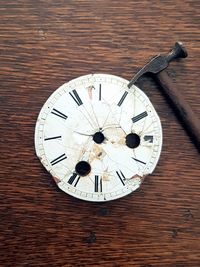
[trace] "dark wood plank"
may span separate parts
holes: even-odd
[[[9,266],[146,266],[200,266],[200,244],[199,240],[200,222],[199,206],[200,198],[200,181],[199,154],[180,125],[159,89],[151,78],[143,77],[138,84],[149,96],[160,116],[163,124],[164,144],[160,162],[154,173],[146,179],[140,190],[120,200],[102,204],[79,201],[61,192],[57,188],[53,180],[42,167],[34,153],[34,129],[37,116],[41,107],[49,95],[59,86],[70,79],[93,72],[111,73],[131,80],[134,73],[154,55],[167,52],[177,39],[184,42],[189,52],[189,58],[171,64],[168,71],[173,80],[184,94],[196,114],[200,117],[199,70],[200,37],[199,24],[200,1],[121,1],[113,0],[91,1],[87,0],[67,1],[30,1],[4,1],[0,0],[0,105],[0,134],[1,138],[0,149],[1,153],[0,170],[0,220],[0,266]]]

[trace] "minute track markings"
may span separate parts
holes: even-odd
[[[138,173],[142,176],[153,171],[159,158],[162,142],[162,133],[159,119],[147,97],[133,85],[130,91],[127,86],[127,81],[122,78],[116,78],[110,75],[98,75],[91,78],[91,74],[85,77],[80,77],[66,84],[48,99],[41,111],[36,130],[35,143],[37,155],[46,169],[59,181],[58,187],[65,192],[77,198],[94,202],[103,202],[123,197],[140,186],[139,179],[134,178]],[[125,149],[117,154],[113,147],[105,141],[103,144],[95,144],[93,137],[98,132],[103,133],[108,141],[115,137],[120,139],[122,135],[126,137],[129,133],[136,133],[140,138],[140,144],[137,149],[133,149],[127,148],[125,142],[122,144]],[[91,167],[91,172],[84,177],[76,171],[75,164],[80,161],[87,161],[91,163],[90,153],[94,145],[105,149],[105,158],[98,151],[99,162],[92,162]],[[113,129],[116,130],[113,138]]]

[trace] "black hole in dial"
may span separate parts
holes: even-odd
[[[140,142],[140,138],[137,134],[133,133],[131,133],[127,135],[126,138],[126,145],[130,148],[135,148],[139,146]]]
[[[91,170],[91,167],[89,163],[85,161],[81,161],[76,164],[75,169],[76,173],[81,176],[85,176],[89,174]]]
[[[99,144],[103,142],[105,138],[102,132],[96,132],[93,137],[94,142],[95,142]]]

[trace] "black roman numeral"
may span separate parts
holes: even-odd
[[[68,117],[66,115],[54,108],[53,109],[51,112],[53,114],[61,118],[66,120]]]
[[[145,135],[144,137],[144,141],[149,141],[149,143],[153,143],[153,136],[151,135]]]
[[[69,92],[70,96],[71,96],[78,106],[82,105],[83,103],[76,90],[74,90],[76,89],[72,90],[72,92]]]
[[[116,170],[117,175],[124,186],[125,186],[124,180],[126,179],[124,175],[120,169],[120,173],[117,171]]]
[[[98,175],[95,175],[95,176],[94,191],[97,192],[102,192],[102,180],[101,178],[100,180]]]
[[[146,163],[133,157],[131,158],[133,159],[137,162],[141,163],[142,164],[146,164]]]
[[[148,115],[149,114],[145,111],[132,118],[133,123],[134,123],[142,119]]]
[[[65,153],[61,155],[55,159],[50,162],[52,166],[62,161],[68,157],[65,155]]]
[[[118,104],[116,105],[121,106],[126,97],[128,93],[129,92],[125,91],[118,103]]]
[[[79,174],[73,173],[73,175],[69,178],[68,182],[71,186],[74,182],[74,186],[75,188],[78,183],[80,178],[81,177],[77,175]]]
[[[101,84],[99,84],[99,101],[101,101],[101,92],[102,94],[101,90],[102,92],[101,88]]]
[[[44,139],[46,142],[48,140],[59,139],[62,137],[60,136],[57,136],[53,137],[49,137]]]

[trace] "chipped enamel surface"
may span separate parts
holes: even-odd
[[[35,132],[35,146],[37,155],[44,166],[52,175],[59,188],[71,195],[84,200],[93,201],[107,201],[119,198],[130,193],[138,188],[146,175],[152,173],[158,161],[160,155],[162,143],[162,132],[160,120],[153,106],[146,95],[138,88],[133,85],[130,89],[127,87],[128,81],[117,76],[102,74],[92,74],[77,78],[61,86],[51,95],[42,108],[38,117]],[[81,161],[85,161],[89,163],[91,167],[91,171],[88,175],[84,176],[77,175],[75,170],[76,164]],[[126,145],[126,136],[131,133],[136,133],[140,139],[139,147],[131,148]],[[102,143],[98,144],[93,139],[93,135],[97,132],[102,132],[105,138]]]

